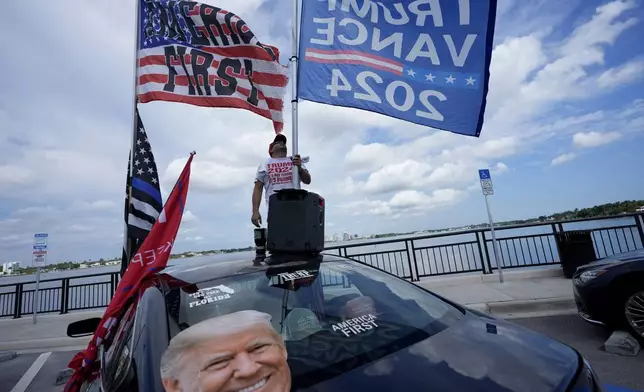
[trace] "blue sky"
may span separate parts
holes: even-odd
[[[363,234],[456,226],[486,221],[484,202],[477,181],[477,168],[491,167],[496,191],[490,201],[496,220],[518,219],[625,199],[644,199],[641,165],[644,138],[644,0],[586,1],[534,0],[499,0],[488,104],[483,131],[478,139],[433,130],[367,112],[303,102],[300,108],[300,152],[311,156],[312,190],[327,197],[327,234],[346,232]],[[0,51],[11,54],[0,65],[4,78],[0,90],[0,261],[29,260],[33,232],[50,232],[50,261],[119,256],[122,242],[122,206],[131,112],[134,19],[131,0],[80,2],[38,0],[27,14],[19,3],[9,2],[0,15]],[[163,197],[167,196],[191,150],[197,150],[185,217],[174,251],[251,246],[252,230],[250,223],[252,182],[256,165],[266,158],[266,147],[272,137],[272,123],[251,113],[230,109],[204,109],[185,105],[155,102],[139,106],[161,174]],[[240,15],[263,42],[280,47],[284,64],[291,50],[291,1],[223,0],[209,2]],[[285,134],[290,137],[291,115],[287,104]]]

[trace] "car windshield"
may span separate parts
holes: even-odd
[[[167,293],[169,313],[175,326],[172,335],[204,320],[234,312],[251,309],[270,314],[273,327],[285,340],[294,387],[308,387],[390,354],[441,332],[463,316],[462,311],[412,284],[370,267],[348,260],[338,260],[319,263],[272,267],[266,270],[241,274],[172,290]]]

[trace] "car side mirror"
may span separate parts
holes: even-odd
[[[100,324],[101,318],[90,318],[88,319],[80,320],[69,324],[67,328],[67,335],[72,338],[88,336],[93,335],[96,330]]]

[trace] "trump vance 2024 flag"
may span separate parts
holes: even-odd
[[[298,99],[371,111],[413,123],[459,134],[478,137],[482,129],[488,89],[497,0],[398,1],[352,0],[303,0],[302,5],[301,33],[299,42],[298,87]]]
[[[178,102],[205,107],[222,107],[246,109],[273,121],[275,132],[280,133],[283,127],[283,101],[288,81],[288,68],[279,63],[279,52],[277,48],[261,44],[243,20],[231,12],[209,5],[191,1],[161,0],[141,0],[140,12],[138,66],[139,83],[138,98],[141,103],[157,100]]]

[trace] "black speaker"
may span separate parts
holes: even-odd
[[[270,196],[267,221],[267,250],[272,253],[318,253],[324,250],[325,199],[318,194],[299,189],[283,189]]]

